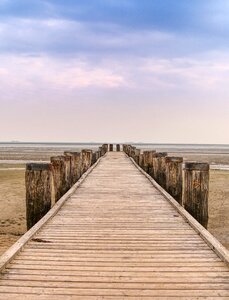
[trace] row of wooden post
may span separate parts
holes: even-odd
[[[183,157],[169,157],[167,152],[157,152],[153,150],[141,152],[140,149],[130,145],[123,145],[123,150],[128,156],[132,157],[137,164],[146,172],[160,185],[201,224],[206,228],[208,223],[208,204],[209,182],[209,164],[205,163],[190,162],[186,162],[183,169]]]
[[[68,151],[64,152],[64,155],[51,157],[50,159],[50,163],[28,163],[26,166],[25,180],[26,186],[26,206],[27,228],[29,229],[45,215],[53,205],[56,202],[69,190],[90,167],[102,156],[108,151],[108,144],[103,144],[98,150],[94,152],[88,149],[85,149],[80,152],[76,152]]]
[[[121,151],[121,147],[120,144],[116,144],[116,151],[119,152]],[[113,144],[109,144],[109,151],[114,151],[114,145]]]

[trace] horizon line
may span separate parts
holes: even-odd
[[[93,144],[97,145],[102,144],[127,144],[146,145],[206,145],[206,146],[210,145],[229,146],[229,144],[225,143],[185,143],[177,142],[179,143],[173,142],[167,142],[169,143],[161,142],[132,142],[134,141],[126,142],[99,142],[95,141],[87,142],[80,141],[82,142],[69,142],[71,141],[65,142],[60,142],[54,141],[56,142],[37,141],[0,141],[0,144]]]

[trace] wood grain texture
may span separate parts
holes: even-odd
[[[183,182],[182,177],[182,168],[183,158],[181,157],[166,157],[161,159],[165,162],[165,188],[170,195],[175,199],[179,202],[178,203],[182,205],[182,195],[183,185],[182,187]]]
[[[48,163],[28,163],[26,166],[25,178],[26,192],[26,211],[27,229],[29,229],[35,224],[48,212],[52,205],[54,201],[53,178],[52,165]]]
[[[207,229],[208,219],[208,205],[209,183],[209,164],[205,163],[185,163],[184,174],[183,205],[188,212],[202,225]]]
[[[99,162],[79,186],[69,196],[60,206],[62,199],[57,202],[59,206],[52,218],[47,219],[37,232],[27,239],[22,250],[14,257],[2,272],[0,280],[0,299],[49,299],[53,296],[57,299],[168,299],[227,299],[229,295],[229,268],[171,204],[163,193],[157,189],[123,152],[108,152]]]
[[[55,156],[50,158],[52,165],[53,180],[54,186],[55,202],[56,202],[67,192],[68,188],[67,178],[68,166],[66,166],[66,162],[68,162],[67,157],[65,156]]]

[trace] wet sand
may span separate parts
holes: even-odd
[[[12,170],[0,170],[0,254],[4,252],[8,248],[26,231],[25,218],[25,195],[24,174],[25,170]]]
[[[229,251],[229,171],[210,170],[210,181],[209,204],[209,216],[208,229]]]
[[[0,255],[6,250],[26,231],[25,210],[25,198],[24,175],[24,169],[25,165],[20,163],[14,164],[8,164],[5,162],[0,164]],[[210,173],[210,184],[209,207],[209,231],[225,246],[229,249],[229,171],[211,170]],[[179,153],[180,156],[184,156],[185,160],[205,161],[210,163],[215,162],[219,164],[229,164],[229,155],[219,155],[217,154],[211,155]],[[39,160],[47,159],[47,154],[42,156],[30,155],[32,156],[26,155],[26,160],[33,160],[35,156]],[[21,159],[21,157],[25,158],[25,154],[19,154],[19,158],[14,152],[14,157],[9,151],[10,155],[7,157],[4,153],[4,159],[10,158]],[[49,156],[62,153],[59,148],[58,151],[50,151]],[[169,155],[178,155],[178,153],[173,152]],[[0,150],[0,160],[3,159]]]

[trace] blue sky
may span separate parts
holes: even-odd
[[[198,143],[229,143],[229,136],[226,132],[229,124],[229,87],[228,83],[229,73],[229,2],[225,0],[165,0],[161,1],[155,0],[64,0],[0,0],[0,125],[5,130],[0,132],[0,140],[45,141],[128,141]]]

